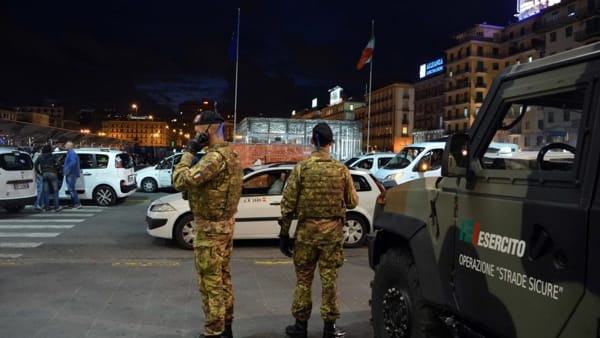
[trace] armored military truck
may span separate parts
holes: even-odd
[[[505,69],[495,80],[468,133],[454,133],[447,140],[442,161],[442,176],[417,180],[387,190],[378,197],[374,219],[375,232],[368,239],[369,263],[374,270],[371,300],[372,323],[375,337],[600,337],[600,44],[593,44]],[[489,152],[491,142],[515,144],[519,147],[510,151]]]

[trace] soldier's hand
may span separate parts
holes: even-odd
[[[294,248],[295,240],[290,238],[289,235],[280,235],[280,250],[284,255],[288,257],[292,257],[292,253]]]
[[[186,151],[194,154],[198,152],[205,146],[209,143],[209,138],[207,133],[199,133],[189,141],[187,146]]]

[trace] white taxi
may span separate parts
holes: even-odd
[[[283,165],[258,170],[248,173],[244,177],[242,193],[235,219],[234,239],[258,239],[277,238],[279,233],[279,226],[277,221],[280,216],[280,204],[282,196],[280,188],[274,191],[278,177],[287,179],[294,165]],[[192,249],[194,236],[193,217],[189,207],[188,201],[183,199],[180,192],[159,198],[151,203],[147,210],[146,220],[148,234],[155,237],[169,239],[174,239],[179,246],[185,249]],[[346,223],[344,227],[345,247],[359,247],[365,243],[367,234],[372,231],[373,214],[376,198],[384,189],[369,172],[360,170],[350,170],[355,187],[359,196],[359,205],[355,208],[347,211]]]

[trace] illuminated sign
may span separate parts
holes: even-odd
[[[444,62],[442,58],[440,58],[425,64],[420,65],[419,70],[419,78],[421,79],[428,76],[438,73],[443,72],[444,68]]]
[[[342,93],[343,88],[337,86],[329,90],[330,94],[330,105],[334,105],[339,103],[342,102],[341,91]]]
[[[542,10],[548,7],[550,7],[560,3],[562,0],[517,0],[517,13],[516,15],[520,21],[537,14]]]
[[[317,98],[313,98],[312,100],[312,104],[311,106],[312,108],[316,108],[317,106]]]

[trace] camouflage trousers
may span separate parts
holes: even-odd
[[[221,234],[209,233],[197,231],[194,243],[195,263],[198,280],[198,286],[202,299],[202,306],[205,317],[204,335],[217,335],[223,332],[226,324],[232,323],[233,319],[233,306],[234,302],[231,278],[230,260],[233,247],[233,233]]]
[[[311,296],[312,282],[314,278],[314,273],[318,263],[320,279],[322,286],[322,298],[320,311],[322,319],[328,321],[334,321],[340,317],[339,307],[337,295],[337,287],[338,269],[343,265],[343,242],[336,241],[323,244],[314,244],[303,242],[296,242],[293,254],[293,259],[296,273],[297,281],[291,310],[294,317],[299,320],[308,320],[312,310],[312,300]]]

